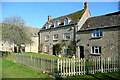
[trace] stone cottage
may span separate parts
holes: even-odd
[[[77,49],[76,56],[79,58],[85,58],[100,57],[100,56],[103,57],[114,57],[119,56],[120,52],[120,12],[114,12],[116,13],[112,13],[100,16],[92,17],[88,19],[87,20],[81,28],[77,33],[77,40],[79,40],[79,42],[77,44]]]
[[[65,40],[65,42],[69,42],[74,39],[74,29],[76,33],[82,26],[87,19],[91,16],[89,11],[88,8],[88,3],[86,3],[88,2],[84,3],[84,9],[81,10],[67,15],[52,19],[52,16],[48,16],[48,20],[43,26],[39,32],[38,35],[39,33],[39,52],[45,53],[53,55],[56,55],[55,50],[55,49],[54,45],[58,43],[63,43]],[[68,46],[64,45],[62,48],[62,52],[60,52],[64,54],[63,55],[67,54],[67,50]]]

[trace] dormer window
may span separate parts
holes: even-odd
[[[46,24],[46,29],[47,29],[51,26],[49,24]]]
[[[68,25],[69,23],[69,21],[67,17],[64,21],[64,25]]]
[[[54,27],[58,27],[59,23],[60,22],[56,21],[55,20]]]

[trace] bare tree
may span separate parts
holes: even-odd
[[[11,17],[5,18],[2,24],[2,41],[6,42],[7,40],[8,43],[18,45],[18,46],[22,44],[28,44],[32,43],[31,37],[30,36],[27,32],[26,28],[24,27],[25,25],[25,21],[20,17],[15,16]]]

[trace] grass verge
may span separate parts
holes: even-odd
[[[120,76],[118,75],[120,75],[120,71],[116,72],[112,72],[106,73],[98,73],[90,75],[83,75],[73,76],[69,76],[65,79],[68,80],[120,80]]]
[[[32,69],[25,66],[19,65],[21,64],[14,63],[14,62],[3,59],[2,60],[2,78],[54,78],[50,76],[41,72],[38,72]]]

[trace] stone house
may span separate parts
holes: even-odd
[[[67,15],[52,19],[52,17],[50,16],[48,16],[48,20],[43,26],[38,33],[39,37],[39,52],[45,53],[53,55],[56,55],[55,50],[55,44],[60,43],[69,42],[74,39],[74,32],[77,32],[82,26],[87,19],[91,16],[89,11],[88,8],[88,3],[86,3],[88,2],[84,3],[84,9],[81,10]],[[62,52],[60,52],[64,54],[63,55],[67,54],[67,50],[68,46],[66,45],[65,44],[62,48]]]
[[[100,16],[92,17],[88,19],[87,20],[81,28],[77,33],[77,37],[76,35],[77,41],[79,38],[79,42],[77,44],[77,48],[76,57],[81,58],[85,58],[100,57],[100,56],[103,57],[114,57],[119,56],[120,52],[119,49],[120,51],[120,12],[114,12],[116,13],[112,13]]]
[[[39,28],[29,27],[25,26],[24,28],[26,28],[28,35],[29,33],[31,38],[33,42],[33,43],[25,45],[21,45],[22,51],[25,52],[33,52],[38,53],[38,34],[37,34],[39,30]],[[1,40],[2,39],[2,35],[1,34],[0,37],[0,51],[16,52],[20,51],[17,47],[17,46],[13,44],[9,44],[8,42],[5,42]],[[2,24],[1,26],[2,22],[0,25],[1,30],[0,28],[0,33],[2,34]]]

